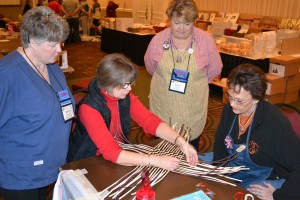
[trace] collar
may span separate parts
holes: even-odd
[[[106,101],[111,102],[115,102],[119,100],[119,98],[117,98],[111,95],[106,91],[104,89],[100,88],[100,92],[104,97]]]

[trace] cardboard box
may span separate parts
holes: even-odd
[[[102,26],[106,27],[104,28],[116,29],[116,18],[102,18],[101,20]]]
[[[282,39],[281,44],[281,51],[282,55],[289,55],[296,54],[300,54],[300,39],[299,37],[297,38],[290,38]]]
[[[267,86],[266,95],[272,95],[280,93],[284,93],[286,89],[285,84],[286,86],[287,78],[278,76],[276,75],[270,74],[266,74],[267,81]]]
[[[285,95],[285,93],[280,93],[278,94],[271,95],[267,95],[265,96],[265,100],[266,100],[272,104],[281,103],[283,103]]]
[[[290,76],[287,77],[286,88],[287,91],[290,91],[291,89],[300,87],[300,73]]]
[[[270,58],[269,74],[271,74],[281,76],[283,77],[293,75],[299,73],[300,59],[300,58],[295,57],[286,55],[281,55],[283,56],[279,56]]]
[[[298,96],[300,87],[295,87],[297,88],[291,88],[290,90],[286,91],[284,98],[284,101],[283,102],[288,104],[289,103],[293,102],[298,100]]]
[[[65,50],[61,52],[60,52],[56,59],[56,63],[58,64],[61,69],[67,69],[68,67],[68,62],[67,51]]]
[[[116,18],[116,30],[123,31],[127,31],[128,26],[129,27],[132,27],[133,25],[133,18]]]

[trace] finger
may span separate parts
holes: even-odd
[[[260,185],[256,184],[251,184],[250,187],[256,189],[263,189],[264,187]]]
[[[273,185],[267,182],[264,182],[264,185],[269,188],[274,188]]]

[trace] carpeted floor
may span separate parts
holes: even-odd
[[[100,51],[100,44],[92,42],[82,42],[78,44],[69,44],[65,45],[65,49],[68,53],[68,59],[69,65],[73,67],[76,70],[70,74],[66,74],[67,80],[70,87],[74,83],[83,79],[94,76],[97,64],[106,53]],[[210,95],[208,115],[207,122],[204,131],[201,136],[199,147],[199,152],[203,152],[212,151],[214,140],[215,132],[218,125],[222,109],[224,104],[221,102],[221,98],[218,92]],[[148,97],[149,89],[151,77],[146,71],[144,66],[138,66],[138,77],[136,82],[133,86],[133,93],[138,96],[142,103],[147,107],[149,106]],[[134,143],[143,143],[150,140],[154,138],[150,135],[143,134],[143,131],[132,121],[133,127],[129,139]]]

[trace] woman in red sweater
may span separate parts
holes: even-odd
[[[70,161],[81,159],[90,156],[98,155],[102,154],[105,159],[123,165],[149,165],[169,170],[174,170],[179,166],[180,160],[171,156],[146,155],[124,150],[119,146],[118,141],[125,142],[130,130],[130,117],[140,125],[145,132],[161,138],[179,146],[186,155],[187,161],[192,165],[196,165],[198,159],[196,151],[190,144],[186,145],[187,144],[184,138],[180,136],[168,125],[142,105],[138,98],[131,93],[131,85],[136,79],[136,72],[135,65],[127,58],[120,54],[109,54],[98,65],[96,78],[91,81],[89,85],[89,94],[80,106],[78,113],[78,121],[76,125],[75,132],[71,138],[68,159]],[[87,149],[90,149],[90,154],[86,155]],[[93,141],[90,143],[85,141]]]

